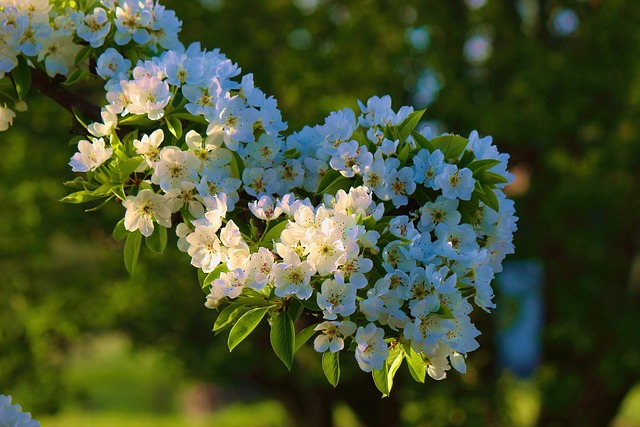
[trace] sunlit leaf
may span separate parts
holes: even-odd
[[[251,310],[242,315],[231,329],[228,340],[228,346],[230,352],[251,333],[258,325],[270,308],[271,307],[259,307]]]
[[[334,387],[338,385],[340,377],[340,369],[339,352],[331,353],[333,352],[325,351],[322,356],[322,365],[323,371],[329,383]]]

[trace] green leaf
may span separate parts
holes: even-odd
[[[439,149],[443,152],[445,159],[452,159],[457,157],[461,155],[466,148],[468,143],[467,139],[460,136],[450,134],[437,137],[430,140],[430,143],[435,147],[433,148]]]
[[[98,205],[94,207],[86,209],[85,208],[85,212],[93,212],[98,210],[102,208],[108,204],[110,202],[113,197],[113,195],[109,197],[108,197]]]
[[[393,385],[393,380],[395,375],[403,360],[403,353],[398,346],[393,350],[391,350],[388,358],[385,362],[383,368],[379,370],[374,370],[372,373],[374,382],[383,395],[385,397],[389,395]]]
[[[59,200],[65,203],[76,204],[83,203],[99,199],[105,197],[105,194],[97,195],[94,194],[94,191],[86,190],[80,190],[82,191],[75,192],[68,195]]]
[[[340,375],[340,371],[339,352],[333,353],[329,351],[323,352],[322,361],[322,365],[323,371],[329,383],[334,387],[338,386]]]
[[[120,163],[117,165],[118,170],[120,179],[124,183],[129,177],[140,165],[145,159],[141,156],[137,156]]]
[[[204,289],[204,284],[203,286],[204,281],[208,275],[208,273],[204,273],[201,269],[198,269],[197,272],[198,280],[201,287],[202,288]]]
[[[317,331],[315,330],[316,324],[314,324],[304,329],[296,335],[295,340],[294,353],[298,351],[309,339],[315,335]]]
[[[436,149],[427,138],[422,135],[418,132],[414,131],[412,134],[418,146],[427,150],[431,153]]]
[[[300,151],[295,148],[291,148],[283,152],[283,156],[288,159],[296,159],[300,157]]]
[[[128,234],[126,239],[124,249],[124,258],[125,266],[128,272],[133,276],[138,259],[142,240],[142,236],[141,231],[137,230]]]
[[[508,183],[508,180],[503,176],[499,174],[487,171],[477,175],[476,179],[482,183],[487,185],[504,184]]]
[[[232,325],[238,318],[251,309],[244,304],[239,302],[236,302],[229,305],[222,310],[217,317],[214,323],[213,330],[217,333]]]
[[[482,159],[480,160],[474,160],[466,166],[473,172],[474,177],[500,163],[500,161],[495,159]]]
[[[304,308],[304,307],[300,301],[300,300],[295,297],[290,300],[287,310],[290,316],[294,322],[298,319]]]
[[[132,64],[137,64],[137,63],[140,58],[137,51],[135,47],[135,45],[130,45],[125,51],[124,53],[126,57],[130,60]]]
[[[465,150],[463,154],[458,163],[458,168],[461,169],[466,167],[475,160],[475,156],[472,150]]]
[[[393,384],[394,377],[402,363],[404,356],[403,352],[401,350],[399,345],[391,353],[393,358],[390,366],[388,376],[389,391],[391,391]],[[395,357],[393,355],[395,351]]]
[[[86,182],[83,177],[77,177],[72,180],[63,182],[63,186],[64,185],[71,188],[85,188],[85,185],[90,183]]]
[[[280,237],[282,231],[286,228],[289,222],[286,218],[280,222],[270,227],[265,234],[261,237],[260,242],[270,243],[274,240]]]
[[[244,170],[244,163],[238,153],[234,151],[232,151],[232,159],[229,165],[231,169],[232,173],[232,176],[239,179],[242,179],[242,175]]]
[[[482,201],[489,207],[495,211],[499,213],[499,202],[493,190],[490,186],[482,184],[483,194],[479,196]]]
[[[166,248],[167,242],[167,229],[164,227],[159,225],[154,228],[154,231],[151,236],[145,238],[145,242],[148,248],[153,252],[158,254],[162,254]]]
[[[388,379],[389,367],[388,363],[385,361],[382,369],[372,371],[372,375],[375,384],[378,389],[384,397],[388,396],[390,392],[390,388],[388,383]]]
[[[406,164],[410,151],[410,145],[407,143],[400,143],[404,145],[403,146],[398,155],[398,158],[402,164]]]
[[[407,138],[415,129],[422,117],[426,109],[422,109],[411,113],[405,121],[404,121],[402,129],[399,136],[400,143],[403,143]]]
[[[360,146],[364,146],[370,148],[368,147],[372,144],[368,139],[362,132],[358,131],[354,131],[351,136],[351,139],[357,141]]]
[[[318,186],[318,191],[317,189],[316,195],[324,194],[326,189],[330,186],[337,180],[344,177],[336,170],[330,169],[325,174],[320,182]]]
[[[257,326],[271,307],[259,307],[251,310],[242,315],[231,329],[228,340],[229,351],[231,351],[251,333]]]
[[[407,365],[411,375],[416,382],[424,383],[426,375],[426,366],[421,356],[417,353],[413,349],[410,344],[406,343],[403,347],[405,358],[407,361]]]
[[[270,338],[271,344],[275,353],[285,365],[289,371],[291,370],[294,357],[294,353],[295,331],[293,321],[287,311],[283,309],[275,318],[271,327]]]
[[[202,116],[195,116],[190,113],[184,108],[179,108],[172,111],[167,114],[168,117],[173,117],[177,118],[181,120],[186,120],[191,122],[205,125],[209,124],[207,120]]]
[[[455,317],[449,308],[444,304],[440,304],[439,308],[436,312],[432,313],[438,316],[447,319],[455,319]]]
[[[320,307],[318,306],[316,297],[313,294],[309,299],[300,301],[304,307],[311,311],[321,311]]]
[[[71,73],[67,78],[62,84],[66,86],[70,86],[87,77],[90,75],[89,71],[88,71],[84,69],[76,68]]]
[[[92,120],[87,119],[79,109],[75,107],[72,107],[72,111],[74,115],[74,116],[80,125],[82,125],[86,130],[88,127],[88,123],[92,123]]]
[[[77,65],[79,64],[89,57],[92,51],[92,46],[88,45],[82,48],[76,55],[74,60],[74,64]]]
[[[174,116],[169,116],[165,118],[165,120],[168,128],[170,132],[174,135],[177,140],[179,140],[182,135],[183,130],[182,125],[180,119]]]
[[[425,203],[434,201],[430,197],[426,192],[424,187],[420,184],[416,184],[416,188],[414,192],[413,197],[417,200],[419,204],[423,206]]]
[[[98,197],[105,196],[111,193],[112,188],[113,188],[119,185],[118,183],[115,183],[108,181],[101,185],[92,192],[92,195]]]
[[[226,272],[230,271],[229,270],[226,264],[222,263],[217,266],[212,272],[208,273],[206,277],[204,279],[201,284],[201,286],[203,290],[209,286],[212,282],[220,277],[221,273]]]
[[[116,241],[120,241],[125,239],[128,235],[129,233],[126,229],[124,225],[124,218],[122,218],[116,225],[114,228],[113,233],[113,237]]]
[[[129,114],[128,116],[119,119],[118,124],[124,126],[137,126],[148,127],[153,126],[155,122],[149,119],[147,115]]]
[[[121,200],[126,200],[127,196],[125,191],[123,185],[118,185],[111,188],[111,192],[118,198]]]
[[[340,189],[347,191],[353,187],[353,181],[350,179],[342,176],[329,185],[323,192],[325,194],[335,195]]]
[[[12,70],[12,74],[14,82],[18,96],[21,100],[25,99],[30,89],[32,81],[31,71],[29,66],[27,62],[21,54],[18,58],[18,65]]]

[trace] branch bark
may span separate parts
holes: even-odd
[[[60,82],[50,78],[45,72],[31,68],[32,82],[32,87],[45,95],[67,110],[73,113],[74,108],[81,112],[87,119],[96,122],[101,122],[100,107],[91,103],[76,95],[66,90],[60,86]]]

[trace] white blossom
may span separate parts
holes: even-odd
[[[73,155],[69,163],[69,164],[74,172],[82,172],[93,171],[95,170],[112,156],[113,150],[105,146],[105,142],[103,138],[92,138],[93,143],[86,140],[82,140],[78,142],[78,152]]]
[[[162,195],[154,193],[153,191],[147,189],[143,189],[135,196],[127,196],[127,199],[123,201],[123,205],[126,209],[124,225],[127,230],[132,232],[138,230],[147,238],[153,234],[154,226],[154,220],[163,227],[171,227],[171,202]]]

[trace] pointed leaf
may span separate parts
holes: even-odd
[[[489,207],[495,211],[499,213],[499,202],[492,188],[488,186],[483,184],[482,187],[484,193],[480,195],[480,199]]]
[[[315,335],[317,331],[315,331],[316,323],[304,329],[299,333],[296,336],[295,340],[294,353],[298,351],[309,339]]]
[[[468,143],[467,139],[457,135],[450,134],[437,137],[430,140],[430,142],[436,149],[440,149],[443,153],[446,159],[452,159],[457,157],[461,155],[466,148]]]
[[[463,154],[458,163],[458,169],[463,169],[461,168],[469,167],[468,165],[472,163],[475,159],[475,156],[472,150],[465,150]]]
[[[439,309],[435,312],[433,314],[446,319],[455,319],[455,317],[449,308],[449,307],[444,304],[440,304],[440,305]]]
[[[427,150],[431,153],[435,151],[436,148],[430,142],[427,138],[418,132],[414,131],[412,134],[418,146]]]
[[[272,225],[270,223],[270,227],[260,240],[260,242],[270,243],[274,240],[278,239],[282,233],[282,231],[286,228],[289,223],[288,219],[284,219],[284,220],[276,224]]]
[[[232,150],[232,158],[229,167],[231,168],[232,176],[233,177],[238,179],[242,179],[242,175],[244,170],[244,163],[242,159],[238,153]]]
[[[420,205],[423,205],[428,202],[432,202],[433,201],[431,197],[426,192],[424,187],[420,184],[416,184],[416,188],[413,195]]]
[[[82,125],[86,130],[88,127],[88,123],[92,123],[92,120],[87,119],[79,109],[75,107],[72,107],[72,111],[74,115],[74,116],[80,125]]]
[[[221,273],[230,271],[226,264],[222,263],[224,264],[219,264],[214,270],[206,275],[204,279],[201,283],[201,286],[203,290],[210,286],[212,282],[220,277]]]
[[[148,127],[154,125],[154,121],[150,120],[147,115],[130,114],[125,117],[118,120],[119,125],[128,126],[137,126]]]
[[[296,148],[291,148],[283,152],[283,156],[288,159],[296,159],[300,157],[300,153],[298,149]]]
[[[410,113],[408,117],[403,124],[402,130],[400,132],[399,139],[402,144],[407,138],[415,129],[421,119],[426,109],[421,110]]]
[[[89,71],[83,69],[77,68],[75,70],[71,72],[67,78],[62,84],[66,86],[70,86],[87,77],[90,75]]]
[[[166,117],[166,123],[169,130],[175,137],[175,138],[179,140],[182,135],[183,130],[182,125],[180,119],[174,116],[169,116],[171,117]]]
[[[118,167],[119,176],[121,181],[125,182],[129,177],[140,165],[145,159],[141,156],[136,156],[118,164],[117,169]]]
[[[390,392],[388,381],[389,366],[386,360],[382,369],[372,371],[372,375],[376,386],[383,396],[384,397],[388,396]]]
[[[504,184],[508,183],[508,179],[499,174],[487,171],[486,171],[478,175],[476,179],[482,183],[487,185],[500,184]]]
[[[402,363],[404,355],[399,346],[397,346],[395,350],[395,355],[392,351],[392,358],[390,357],[391,362],[390,364],[387,381],[389,386],[389,392],[392,388],[395,375]]]
[[[158,254],[162,254],[166,248],[167,242],[167,229],[159,225],[155,227],[154,231],[151,236],[145,238],[145,242],[148,248],[153,252]]]
[[[228,343],[229,351],[231,351],[251,333],[258,325],[270,308],[271,307],[259,307],[251,310],[242,315],[231,329],[228,339]]]
[[[323,371],[329,383],[334,387],[338,386],[340,375],[340,371],[339,352],[332,353],[332,352],[327,351],[323,353],[322,360],[322,365]]]
[[[77,192],[72,193],[66,196],[60,200],[61,202],[75,204],[83,203],[99,199],[105,197],[104,193],[100,195],[95,195],[94,191],[86,190],[82,190]]]
[[[113,231],[113,236],[116,241],[120,241],[125,239],[129,233],[125,228],[124,223],[124,218],[122,218],[116,225]]]
[[[93,212],[98,210],[102,208],[108,204],[111,200],[113,197],[113,195],[108,197],[105,200],[98,205],[94,207],[86,209],[85,208],[85,212]]]
[[[250,309],[242,303],[236,302],[229,305],[222,310],[217,317],[214,323],[213,331],[217,333],[226,328],[230,326],[241,316]]]
[[[475,160],[468,164],[466,167],[472,171],[474,176],[477,176],[483,172],[487,170],[500,163],[500,161],[495,159],[483,159],[479,160]]]
[[[350,179],[342,176],[333,182],[325,189],[323,193],[326,194],[334,195],[341,189],[347,191],[353,187],[353,181]]]
[[[325,190],[330,186],[337,180],[344,177],[336,170],[330,169],[325,174],[319,184],[318,189],[316,193],[318,195],[325,193]]]
[[[295,331],[293,322],[287,311],[283,309],[275,318],[271,327],[270,338],[271,344],[275,353],[285,365],[290,372],[294,357],[294,351]]]
[[[411,375],[416,382],[424,383],[426,376],[426,366],[421,356],[417,353],[413,349],[410,344],[406,344],[402,347],[405,353],[405,358],[407,361],[407,365]]]
[[[374,147],[373,143],[370,141],[368,139],[362,132],[358,131],[354,131],[351,136],[351,139],[357,141],[360,146],[364,146],[368,148],[371,151],[373,151]]]
[[[12,70],[12,74],[18,96],[21,100],[25,99],[30,89],[32,81],[31,71],[28,64],[23,56],[18,56],[18,63],[17,67]]]
[[[82,62],[89,57],[92,51],[92,46],[88,45],[82,48],[76,55],[74,60],[74,64],[77,65]]]
[[[300,301],[300,300],[294,297],[290,301],[287,310],[291,318],[294,322],[298,319],[304,308],[304,307]]]
[[[402,164],[406,164],[408,157],[409,159],[410,148],[411,148],[409,144],[407,143],[400,143],[402,144],[402,148],[398,154],[398,158]]]
[[[141,231],[137,230],[130,233],[127,237],[124,248],[124,257],[125,267],[132,277],[133,276],[140,252],[140,248],[142,240],[142,236]]]
[[[302,305],[306,308],[311,311],[321,311],[321,310],[317,303],[317,299],[315,293],[315,291],[310,298],[305,300],[301,300]]]

